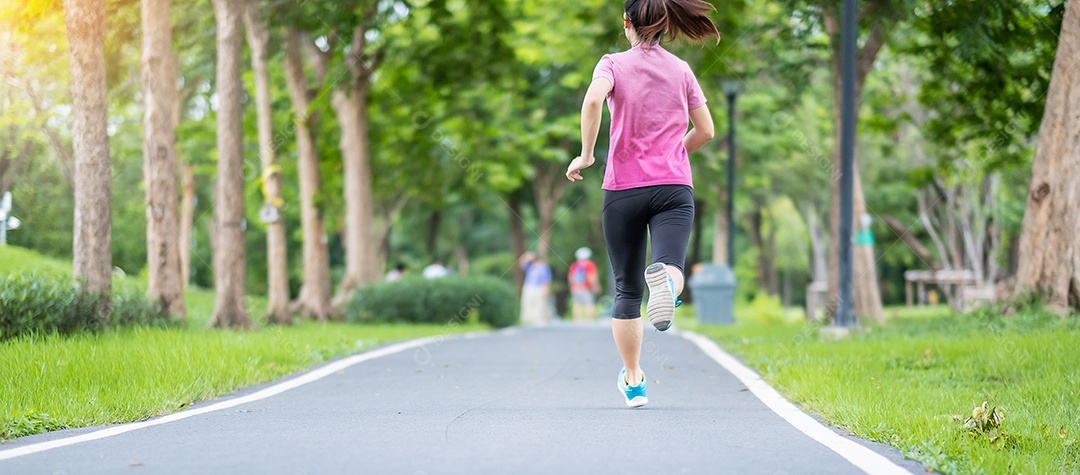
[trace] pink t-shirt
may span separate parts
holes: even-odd
[[[603,56],[595,68],[593,78],[604,78],[612,82],[613,88],[607,99],[611,118],[609,155],[603,185],[604,190],[622,190],[657,185],[692,185],[692,177],[688,154],[682,142],[689,126],[689,111],[704,105],[706,101],[696,78],[688,64],[656,44],[647,49],[640,45],[627,51]]]

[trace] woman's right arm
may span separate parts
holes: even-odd
[[[566,175],[570,181],[582,180],[580,170],[591,166],[594,162],[594,150],[601,123],[604,100],[613,88],[612,82],[605,78],[597,78],[591,83],[582,106],[581,121],[581,135],[582,147],[581,154],[570,163]]]
[[[696,152],[714,137],[715,132],[711,114],[706,104],[694,109],[689,112],[689,117],[693,127],[689,133],[683,138],[683,143],[688,153]]]

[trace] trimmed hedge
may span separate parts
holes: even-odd
[[[12,274],[0,279],[0,341],[21,335],[55,333],[65,334],[88,331],[96,331],[104,328],[104,322],[98,311],[100,296],[82,293],[69,278],[47,276],[36,274]],[[112,296],[112,321],[114,325],[164,325],[170,322],[169,316],[161,308],[138,293],[131,291],[115,291]]]
[[[345,309],[347,320],[355,322],[397,322],[442,324],[447,323],[459,323],[475,318],[497,328],[510,326],[518,323],[519,307],[516,293],[511,285],[501,280],[484,276],[452,276],[444,278],[431,280],[418,277],[410,277],[397,282],[383,282],[359,289]]]

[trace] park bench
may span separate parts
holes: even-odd
[[[942,289],[951,306],[958,310],[967,310],[980,303],[996,301],[996,293],[993,285],[986,285],[978,280],[972,271],[964,269],[958,270],[949,269],[933,271],[908,271],[904,273],[905,282],[905,294],[907,306],[923,305],[927,303],[926,285],[934,285]]]

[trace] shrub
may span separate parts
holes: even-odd
[[[382,282],[360,289],[346,307],[346,319],[355,322],[398,322],[443,324],[448,323],[458,323],[474,318],[498,328],[514,325],[518,320],[518,305],[515,291],[508,283],[491,277],[481,276],[452,276],[446,278],[430,280],[417,277],[410,277],[397,282]]]
[[[785,321],[785,313],[784,308],[780,301],[779,297],[773,297],[761,292],[754,297],[747,308],[750,317],[754,320],[760,323],[781,323]]]
[[[470,263],[470,274],[485,275],[497,278],[512,278],[517,264],[517,258],[508,252],[487,255],[475,258]]]
[[[26,334],[58,333],[63,334],[98,330],[104,327],[104,322],[98,311],[100,296],[82,293],[68,277],[49,277],[37,274],[12,274],[0,279],[0,341]],[[163,325],[169,321],[168,315],[157,306],[135,291],[116,291],[112,296],[113,322],[117,325],[134,325],[143,324]]]

